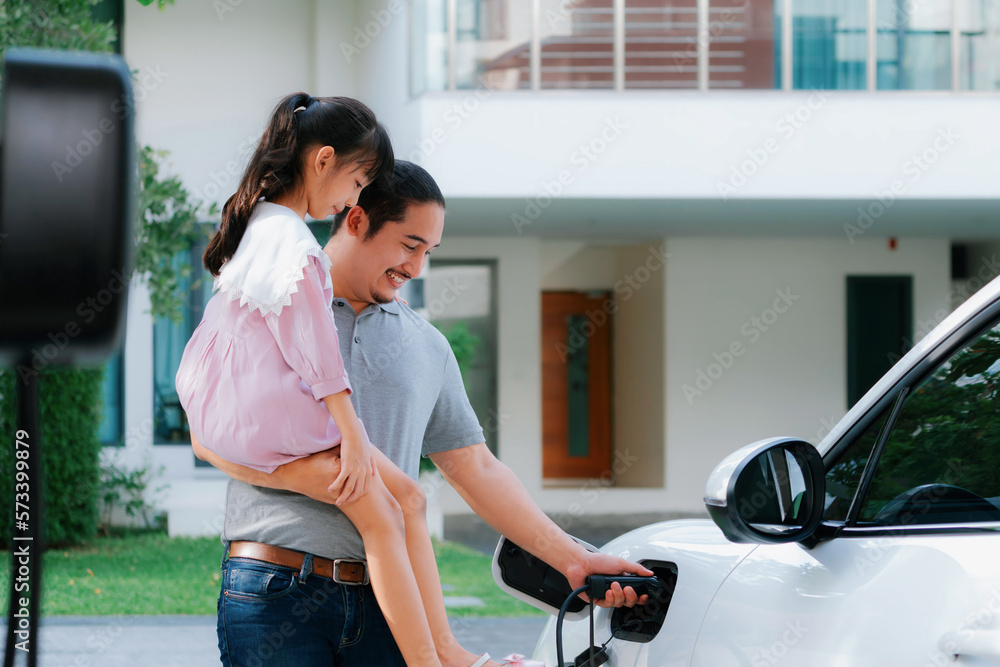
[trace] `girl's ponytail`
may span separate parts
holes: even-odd
[[[368,107],[355,99],[338,97],[314,98],[305,93],[299,92],[286,97],[279,102],[271,116],[269,123],[241,179],[236,193],[229,198],[223,207],[221,227],[210,241],[203,256],[204,267],[214,276],[218,276],[224,262],[231,258],[239,246],[256,203],[262,198],[273,199],[294,188],[299,180],[302,154],[314,145],[332,145],[340,165],[352,159],[365,165],[370,180],[383,179],[392,173],[394,163],[388,134]]]
[[[313,99],[305,93],[295,93],[284,98],[276,107],[265,131],[240,181],[236,193],[229,198],[223,207],[221,227],[208,244],[203,257],[205,268],[214,276],[218,276],[223,263],[235,253],[244,234],[254,206],[264,194],[265,189],[275,192],[268,180],[286,186],[294,182],[296,167],[293,158],[297,155],[294,125],[296,108],[307,105]],[[284,190],[283,186],[276,191]]]

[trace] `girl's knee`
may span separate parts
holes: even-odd
[[[396,499],[400,506],[404,517],[413,517],[426,518],[427,501],[426,495],[418,482],[407,477],[406,480],[397,491]]]
[[[363,536],[367,533],[374,531],[395,532],[404,533],[404,521],[403,512],[400,505],[384,485],[380,481],[373,484],[366,494],[357,500],[342,507],[344,512]]]

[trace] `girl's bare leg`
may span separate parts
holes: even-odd
[[[454,636],[449,625],[445,609],[441,584],[426,517],[426,498],[419,484],[403,472],[376,447],[378,471],[386,487],[401,507],[405,528],[406,549],[413,572],[415,576],[440,662],[445,667],[470,667],[479,656],[463,649]],[[499,667],[499,663],[489,662],[488,666]]]
[[[404,534],[405,526],[400,505],[389,492],[377,470],[368,492],[358,500],[345,504],[341,508],[358,530],[364,542],[371,582],[376,598],[408,667],[439,667],[441,663],[437,655],[434,639],[424,609],[424,586],[418,588],[417,583],[422,575],[414,570],[408,557],[408,540]]]

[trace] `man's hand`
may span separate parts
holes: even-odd
[[[191,433],[192,447],[197,458],[206,461],[233,479],[256,486],[299,493],[315,500],[333,505],[338,496],[329,491],[330,480],[336,478],[341,472],[339,446],[279,466],[270,474],[227,461],[206,448]]]
[[[330,480],[337,478],[341,471],[340,447],[335,447],[281,465],[269,476],[275,484],[257,484],[295,492],[327,504],[335,504],[338,495],[330,491]]]
[[[569,565],[564,573],[568,580],[573,590],[585,584],[587,576],[594,574],[612,575],[625,574],[635,574],[643,576],[652,576],[653,572],[638,564],[608,554],[588,552],[579,559]],[[613,582],[604,599],[595,600],[596,606],[609,608],[622,606],[633,607],[637,604],[642,605],[648,601],[649,596],[645,594],[639,597],[631,586],[622,589],[619,583]],[[582,599],[589,600],[586,594],[581,594]]]

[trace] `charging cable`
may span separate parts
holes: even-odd
[[[644,594],[654,597],[662,591],[662,583],[655,577],[650,577],[631,575],[592,575],[587,577],[586,584],[574,590],[566,599],[560,609],[556,623],[557,667],[566,667],[563,656],[562,626],[566,612],[575,598],[582,593],[586,592],[589,598],[590,643],[588,660],[584,663],[588,667],[598,667],[595,658],[598,654],[595,647],[594,632],[594,600],[603,599],[613,583],[618,582],[623,588],[631,586],[639,597]],[[602,652],[607,644],[602,647]]]

